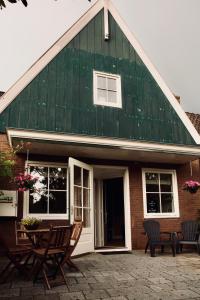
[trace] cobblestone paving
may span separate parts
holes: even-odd
[[[0,299],[27,300],[70,300],[109,299],[122,300],[169,299],[200,299],[200,257],[195,253],[177,255],[174,259],[171,255],[165,254],[158,254],[155,258],[151,258],[148,253],[145,255],[143,251],[134,251],[133,253],[127,254],[114,254],[110,255],[92,254],[76,259],[76,263],[81,272],[72,273],[66,268],[67,285],[58,286],[53,288],[49,291],[44,289],[43,285],[39,283],[34,284],[30,281],[26,281],[15,274],[11,282],[0,285]],[[5,262],[0,261],[1,269]]]

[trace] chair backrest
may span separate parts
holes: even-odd
[[[48,251],[51,249],[62,249],[64,247],[67,233],[68,229],[68,227],[66,226],[52,226],[51,224],[50,228],[49,237],[47,241],[47,245],[46,249],[45,254],[48,254]]]
[[[158,221],[152,220],[145,220],[143,224],[145,232],[150,240],[153,241],[159,241],[160,239],[160,225]]]
[[[70,238],[70,247],[71,245],[74,249],[75,248],[80,238],[80,237],[82,230],[83,224],[82,226],[82,221],[76,220],[75,220],[73,224]]]
[[[189,241],[194,241],[198,238],[197,237],[199,226],[199,224],[195,221],[185,221],[181,223],[181,227],[182,231],[183,239]]]
[[[27,245],[30,246],[32,245],[29,239],[26,234],[27,233],[20,232],[17,230],[23,230],[25,229],[23,224],[20,223],[22,222],[15,221],[15,233],[16,241],[16,245],[25,245],[23,246]]]

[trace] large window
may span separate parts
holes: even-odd
[[[42,164],[33,164],[29,166],[29,173],[38,179],[33,190],[28,191],[28,204],[26,214],[29,215],[38,216],[44,219],[53,218],[68,217],[68,199],[67,172],[67,168],[62,165],[50,165],[40,163]]]
[[[144,216],[148,218],[149,217],[178,217],[179,215],[178,195],[177,190],[177,185],[176,172],[173,170],[156,170],[145,169],[143,172],[143,189],[144,211]]]
[[[94,70],[93,75],[94,104],[99,105],[115,107],[121,108],[122,106],[121,91],[121,79],[120,75],[111,74],[100,72],[95,71]]]

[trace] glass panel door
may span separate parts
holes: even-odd
[[[70,186],[70,219],[72,224],[75,219],[81,219],[83,223],[83,228],[80,240],[77,247],[75,251],[77,256],[77,254],[93,251],[94,249],[93,216],[93,169],[91,166],[79,161],[69,157]]]

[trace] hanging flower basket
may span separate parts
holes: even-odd
[[[17,189],[19,192],[23,192],[34,188],[34,185],[38,179],[38,177],[35,177],[29,174],[24,174],[20,173],[18,177],[17,175],[14,180],[17,187]]]
[[[191,180],[187,181],[184,183],[183,190],[189,191],[191,193],[196,193],[200,187],[200,183],[197,181],[196,181]]]

